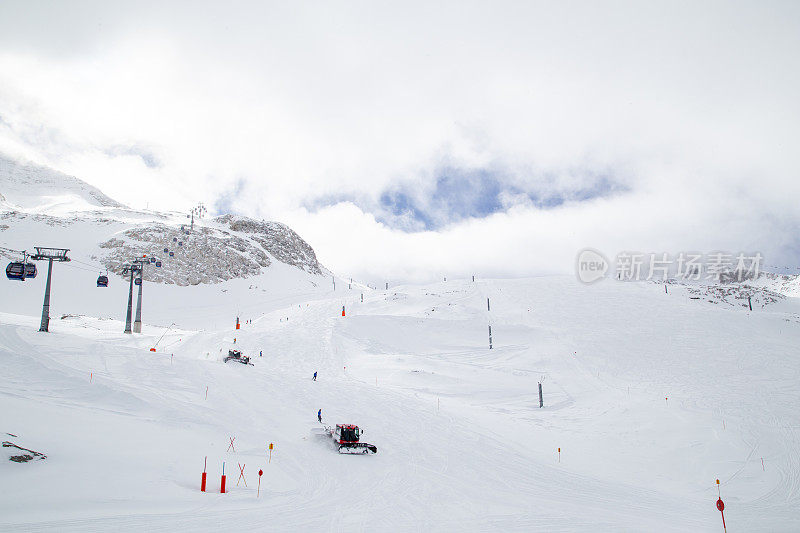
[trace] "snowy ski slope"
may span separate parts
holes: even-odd
[[[197,287],[146,285],[145,327],[141,335],[123,335],[123,303],[117,295],[106,303],[100,289],[83,289],[98,313],[51,320],[51,334],[37,333],[38,314],[18,311],[5,297],[0,310],[0,432],[9,440],[47,455],[47,460],[18,464],[0,458],[0,531],[216,531],[221,530],[388,531],[720,531],[715,479],[719,477],[729,531],[800,531],[800,464],[799,447],[800,309],[794,297],[754,311],[691,299],[685,287],[613,282],[584,287],[571,277],[465,281],[367,291],[361,304],[359,290],[303,289],[304,281],[278,276],[266,293],[249,287],[264,282],[258,278]],[[326,423],[355,423],[367,430],[363,439],[378,446],[377,456],[343,456],[308,436],[320,407]],[[42,276],[15,287],[15,297],[41,301]],[[236,347],[254,357],[254,367],[221,363],[236,337]],[[63,314],[80,305],[54,284],[54,303]],[[198,491],[205,455],[208,459],[209,493]],[[168,332],[153,353],[150,349],[178,314],[181,326]],[[217,493],[224,460],[230,493]],[[244,463],[247,485],[236,485],[239,463]],[[545,408],[538,408],[537,384],[543,382]],[[264,469],[260,498],[256,498],[257,469]],[[487,347],[487,324],[493,324],[494,350]],[[233,329],[236,313],[254,322]],[[0,294],[6,297],[10,282],[1,283]],[[276,444],[269,464],[266,445]],[[225,451],[234,435],[236,451]]]

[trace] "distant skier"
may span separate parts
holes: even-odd
[[[318,414],[318,420],[321,424],[322,421],[321,416],[321,411],[322,413],[321,409],[319,409]]]
[[[313,375],[313,380],[316,381],[317,379],[317,372],[315,371]]]
[[[259,355],[261,358],[263,355],[263,351],[260,350]]]

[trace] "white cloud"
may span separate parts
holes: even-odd
[[[272,4],[84,4],[56,13],[47,8],[5,3],[0,14],[0,150],[30,158],[84,178],[108,194],[133,205],[177,209],[202,199],[208,205],[244,184],[233,206],[241,213],[287,221],[309,240],[330,267],[364,276],[420,277],[458,270],[511,275],[571,267],[576,248],[591,245],[612,254],[624,247],[671,251],[728,247],[758,249],[786,260],[799,252],[793,234],[796,223],[800,75],[791,65],[800,40],[796,5],[595,3],[558,5],[552,3],[458,4]],[[428,192],[442,164],[467,169],[504,169],[506,211],[480,220],[461,221],[434,232],[408,233],[387,227],[351,203],[310,211],[304,208],[323,198],[362,198],[361,207],[377,206],[380,194],[400,183]],[[541,211],[514,190],[563,193],[588,186],[602,173],[630,189],[626,194]],[[143,147],[161,163],[154,166],[124,147]]]

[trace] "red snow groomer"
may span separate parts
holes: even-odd
[[[247,365],[254,366],[250,361],[250,357],[242,355],[241,351],[230,349],[228,355],[224,359],[225,363],[232,361]]]
[[[377,447],[371,444],[360,442],[360,436],[364,432],[355,425],[338,424],[333,428],[327,427],[325,428],[338,447],[338,452],[344,454],[373,454],[377,453]]]

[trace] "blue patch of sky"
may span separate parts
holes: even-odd
[[[222,193],[214,202],[212,209],[212,216],[218,216],[228,214],[239,214],[236,208],[236,203],[244,188],[245,182],[243,178],[236,181],[233,187]]]
[[[163,165],[154,152],[144,147],[137,145],[126,146],[122,145],[117,145],[106,149],[105,153],[113,157],[124,155],[135,156],[140,158],[146,167],[151,168],[158,168]]]
[[[380,208],[395,218],[405,217],[428,230],[434,230],[455,222],[470,218],[483,218],[508,209],[503,197],[524,197],[535,207],[543,209],[558,207],[569,201],[585,201],[610,195],[626,189],[604,175],[596,176],[586,187],[563,192],[552,192],[526,191],[518,185],[514,185],[502,174],[487,170],[463,170],[455,168],[445,168],[438,172],[432,191],[420,191],[412,189],[410,185],[402,186],[383,193],[379,198]],[[385,216],[383,222],[391,223]]]
[[[319,197],[305,204],[308,209],[314,210],[344,202],[352,202],[366,212],[372,213],[377,220],[393,228],[405,231],[435,230],[469,218],[484,218],[508,209],[508,198],[525,199],[530,205],[542,209],[551,209],[572,201],[581,202],[612,195],[628,189],[607,175],[599,174],[588,180],[589,186],[558,192],[551,190],[526,190],[501,172],[484,169],[471,170],[445,166],[437,172],[432,184],[403,182],[381,193],[376,202],[352,195],[340,195]]]

